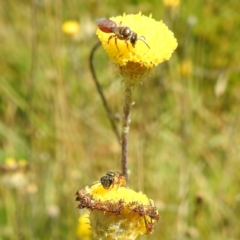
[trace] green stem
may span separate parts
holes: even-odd
[[[123,112],[122,131],[122,143],[121,141],[122,147],[122,157],[121,161],[122,165],[122,172],[126,179],[127,184],[128,182],[128,136],[130,127],[130,123],[131,121],[130,117],[132,102],[132,95],[133,85],[128,83],[127,82],[124,82],[124,88],[125,86],[124,93]]]

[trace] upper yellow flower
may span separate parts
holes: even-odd
[[[89,187],[76,191],[77,198],[76,200],[80,202],[77,208],[86,208],[90,210],[90,224],[93,231],[93,234],[96,239],[109,240],[133,240],[140,234],[153,232],[153,225],[159,218],[158,211],[153,205],[153,201],[147,198],[147,196],[140,192],[136,192],[126,187],[125,180],[122,175],[115,175],[114,179],[110,179],[110,186],[104,181],[98,182]]]
[[[136,63],[145,68],[149,69],[170,58],[173,52],[177,46],[177,42],[173,34],[162,21],[159,22],[151,18],[151,14],[148,18],[140,13],[136,15],[132,14],[109,18],[117,24],[117,28],[113,29],[115,31],[109,32],[98,29],[96,33],[102,43],[104,48],[108,54],[110,59],[116,64],[120,66],[124,66],[130,63]],[[111,37],[113,35],[122,27],[127,27],[133,32],[137,34],[138,41],[137,39],[135,46],[132,45],[129,38],[126,42],[124,39],[120,39],[119,36]]]

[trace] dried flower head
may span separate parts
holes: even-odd
[[[136,192],[126,187],[123,183],[123,177],[121,177],[121,184],[115,183],[112,187],[107,189],[99,182],[92,185],[81,190],[78,190],[76,194],[76,199],[79,203],[78,208],[80,209],[87,208],[90,212],[90,224],[95,238],[104,240],[111,239],[122,240],[135,239],[138,235],[146,233],[148,234],[153,232],[154,228],[154,224],[159,218],[157,209],[153,206],[153,202],[147,198],[147,196],[140,192]]]

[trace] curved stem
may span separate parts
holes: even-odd
[[[122,157],[121,161],[122,165],[122,172],[126,179],[127,184],[128,182],[128,136],[130,127],[130,123],[131,121],[130,117],[132,102],[132,95],[133,85],[131,85],[125,82],[124,85],[125,89],[124,90],[124,94],[123,111],[122,130]]]
[[[104,107],[105,109],[109,120],[114,133],[119,143],[120,143],[120,136],[116,125],[114,121],[112,111],[111,111],[103,92],[101,87],[97,79],[97,77],[94,68],[93,64],[93,60],[94,54],[97,49],[101,44],[100,40],[99,42],[97,42],[91,51],[90,57],[89,60],[90,64],[90,68],[95,85],[100,96]]]

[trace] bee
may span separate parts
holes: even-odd
[[[108,42],[107,42],[108,44],[113,37],[115,40],[115,44],[119,52],[119,49],[117,43],[117,39],[122,40],[124,40],[126,44],[128,49],[128,39],[134,48],[136,43],[139,39],[141,41],[150,49],[149,45],[145,42],[145,37],[143,36],[138,37],[136,32],[133,31],[127,26],[122,25],[122,21],[118,24],[115,22],[109,19],[105,18],[101,18],[97,20],[98,26],[101,31],[107,33],[114,33],[108,38]]]
[[[108,171],[102,178],[101,176],[100,183],[102,184],[103,188],[107,189],[107,190],[114,187],[114,185],[121,186],[127,187],[126,186],[126,182],[125,178],[121,173],[112,171]]]
[[[118,188],[119,187],[127,187],[126,181],[124,176],[121,173],[113,171],[107,171],[105,175],[100,178],[100,181],[98,181],[89,186],[90,187],[96,184],[102,183],[101,184],[105,190],[109,190],[115,186],[116,184]]]

